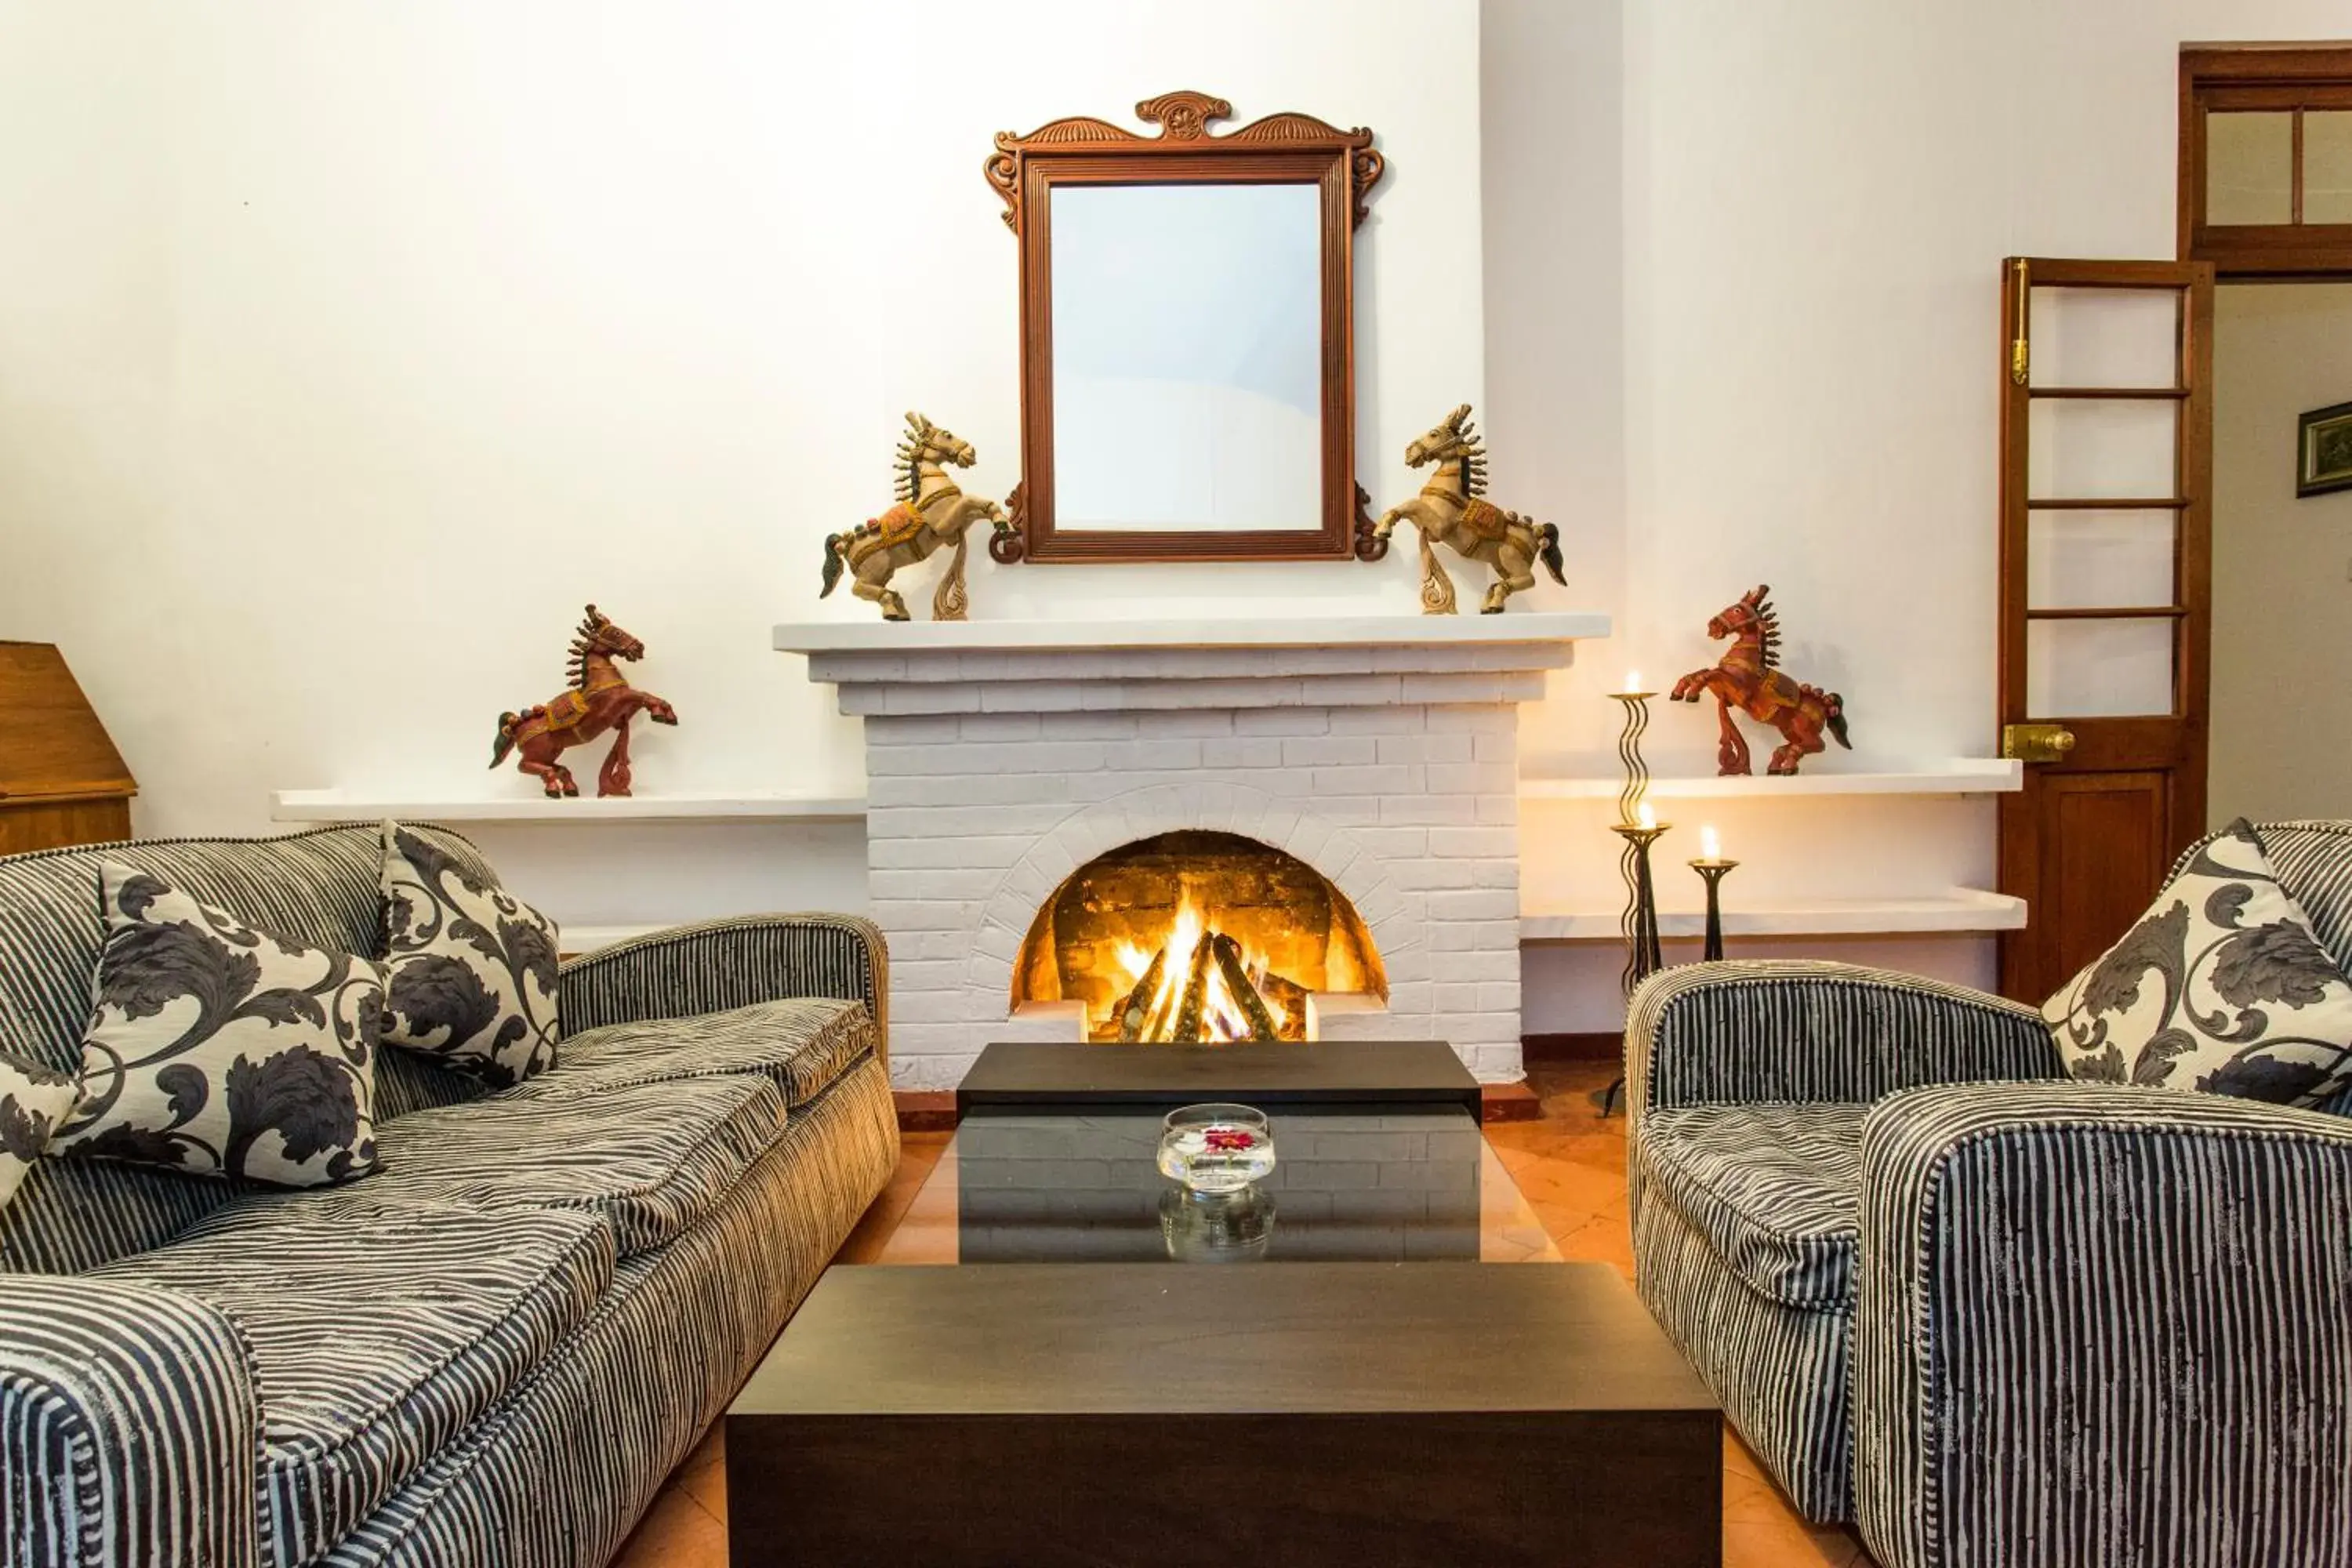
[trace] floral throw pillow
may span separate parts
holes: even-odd
[[[78,1081],[69,1075],[56,1072],[11,1056],[0,1055],[0,1209],[5,1207],[33,1164],[47,1149],[53,1130],[69,1112],[80,1095]]]
[[[95,1012],[85,1036],[79,1103],[54,1136],[56,1151],[295,1187],[337,1183],[363,1175],[377,1164],[371,1100],[384,989],[373,963],[259,930],[169,885],[154,874],[109,861],[100,869],[107,935],[100,960]]]
[[[2275,880],[2259,836],[2241,819],[2202,848],[2159,895],[2152,910],[2106,953],[2088,966],[2042,1007],[2068,1070],[2077,1079],[2200,1090],[2288,1105],[2317,1105],[2352,1082],[2352,984],[2315,939],[2308,919]]]
[[[501,1087],[517,1084],[553,1065],[558,1037],[557,933],[554,924],[494,884],[486,884],[429,839],[396,824],[386,823],[383,878],[388,940],[386,1043],[425,1055]]]

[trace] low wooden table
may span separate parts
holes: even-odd
[[[1634,1565],[1692,1568],[1720,1563],[1721,1432],[1717,1405],[1608,1265],[1302,1264],[1195,1269],[1144,1264],[835,1268],[826,1274],[730,1411],[726,1438],[733,1564],[1200,1568],[1204,1564]]]
[[[1281,1099],[1276,1128],[1273,1242],[1258,1262],[1188,1267],[1165,1260],[1150,1162],[1152,1108],[1131,1093],[1139,1078],[1162,1075],[1207,1098],[1252,1098],[1252,1067],[1078,1057],[1086,1087],[1017,1051],[996,1057],[978,1102],[884,1258],[957,1267],[837,1267],[826,1272],[727,1415],[730,1553],[735,1568],[867,1563],[924,1568],[1266,1565],[1641,1564],[1650,1568],[1720,1564],[1721,1427],[1717,1405],[1612,1268],[1561,1263],[1478,1130],[1474,1101]],[[1426,1087],[1446,1078],[1424,1047],[1401,1047],[1350,1078]],[[1280,1088],[1297,1089],[1297,1063],[1279,1062]]]

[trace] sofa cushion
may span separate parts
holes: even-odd
[[[152,872],[109,859],[100,869],[108,934],[97,969],[95,1009],[83,1042],[80,1103],[53,1137],[59,1152],[288,1185],[336,1184],[363,1174],[376,1163],[372,1103],[383,995],[383,979],[372,962],[257,928],[228,910],[204,903]]]
[[[2306,1107],[2329,1100],[2352,1082],[2352,987],[2273,870],[2260,836],[2242,819],[2209,839],[2185,859],[2139,922],[2051,998],[2042,1010],[2069,1072],[2078,1079],[2209,1092]]]
[[[78,1073],[91,1006],[91,982],[106,936],[97,889],[100,861],[113,859],[146,869],[205,903],[236,910],[249,922],[323,949],[373,956],[382,938],[381,827],[371,824],[322,827],[268,839],[153,839],[0,857],[0,1039],[7,1048],[52,1069]],[[49,1160],[30,1174],[0,1217],[0,1268],[74,1273],[166,1242],[209,1212],[239,1197],[235,1184],[115,1163]],[[445,829],[415,827],[481,874],[488,873],[470,844]],[[416,1102],[379,1107],[379,1121]]]
[[[379,1139],[385,1169],[365,1184],[364,1194],[379,1201],[409,1198],[496,1208],[534,1205],[580,1209],[602,1215],[614,1226],[623,1257],[663,1245],[702,1217],[782,1133],[787,1114],[782,1091],[762,1076],[730,1076],[624,1088],[592,1096],[549,1096],[523,1089],[465,1104],[419,1110],[385,1124]]]
[[[561,1066],[532,1085],[533,1091],[564,1095],[604,1091],[626,1086],[725,1074],[758,1073],[775,1080],[793,1108],[805,1104],[875,1048],[872,1019],[862,1002],[813,996],[765,1002],[719,1013],[604,1026],[565,1038]]]
[[[79,1100],[79,1082],[72,1077],[0,1052],[0,1209],[4,1209],[36,1161],[47,1152],[52,1131]]]
[[[1653,1197],[1665,1202],[1710,1244],[1730,1270],[1764,1297],[1797,1308],[1851,1310],[1858,1246],[1861,1127],[1869,1107],[1856,1102],[1783,1102],[1697,1105],[1649,1111],[1641,1119],[1639,1160]]]
[[[422,1464],[475,1422],[587,1317],[611,1283],[615,1258],[612,1231],[591,1214],[540,1211],[488,1215],[434,1205],[361,1205],[357,1191],[262,1194],[214,1214],[171,1245],[97,1269],[96,1275],[174,1291],[206,1301],[234,1321],[250,1347],[262,1423],[261,1491],[269,1562],[285,1568],[316,1561],[392,1494]]]
[[[553,1064],[558,1036],[558,938],[554,924],[428,837],[389,821],[383,826],[387,1001],[384,1043],[420,1053],[501,1087],[518,1084]]]

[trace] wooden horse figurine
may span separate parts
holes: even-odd
[[[641,710],[654,722],[675,726],[677,713],[667,700],[632,687],[614,661],[642,659],[646,648],[641,640],[608,620],[591,604],[570,649],[569,687],[548,703],[500,715],[490,767],[497,769],[511,752],[520,752],[520,770],[541,779],[549,798],[576,796],[580,792],[572,772],[557,760],[560,753],[612,730],[614,741],[598,775],[599,796],[630,795],[629,723]]]
[[[1721,736],[1717,758],[1719,775],[1747,775],[1752,772],[1750,751],[1731,716],[1735,708],[1779,730],[1785,742],[1772,754],[1768,772],[1774,775],[1795,775],[1801,758],[1824,751],[1823,730],[1842,746],[1851,750],[1842,696],[1797,681],[1778,668],[1780,632],[1767,585],[1760,585],[1710,620],[1707,629],[1711,639],[1735,638],[1734,645],[1717,665],[1682,676],[1672,689],[1670,700],[1696,703],[1711,692],[1718,702]]]
[[[1373,537],[1385,542],[1400,520],[1412,521],[1420,534],[1423,580],[1421,596],[1424,614],[1451,614],[1456,611],[1453,585],[1432,548],[1433,542],[1444,542],[1467,560],[1487,563],[1497,573],[1483,601],[1481,614],[1500,614],[1509,595],[1534,585],[1533,564],[1540,559],[1555,582],[1565,584],[1557,528],[1501,509],[1482,499],[1486,482],[1485,454],[1465,404],[1405,449],[1407,464],[1416,468],[1434,462],[1438,470],[1414,499],[1391,509],[1373,526]]]
[[[964,621],[968,606],[965,586],[968,529],[975,522],[988,520],[1001,535],[1013,532],[1012,521],[994,501],[967,496],[949,479],[942,463],[968,468],[977,458],[973,447],[915,412],[906,414],[908,433],[898,450],[897,505],[856,529],[827,537],[820,597],[829,596],[847,569],[856,595],[879,604],[886,620],[903,621],[910,618],[903,600],[887,585],[897,570],[926,559],[944,545],[953,544],[954,556],[934,594],[933,618],[943,621]]]

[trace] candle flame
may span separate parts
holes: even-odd
[[[1721,858],[1720,844],[1716,827],[1711,825],[1702,826],[1700,832],[1702,858],[1712,861]]]
[[[1654,828],[1656,825],[1655,814],[1648,802],[1644,801],[1639,804],[1637,810],[1638,825],[1643,828]]]

